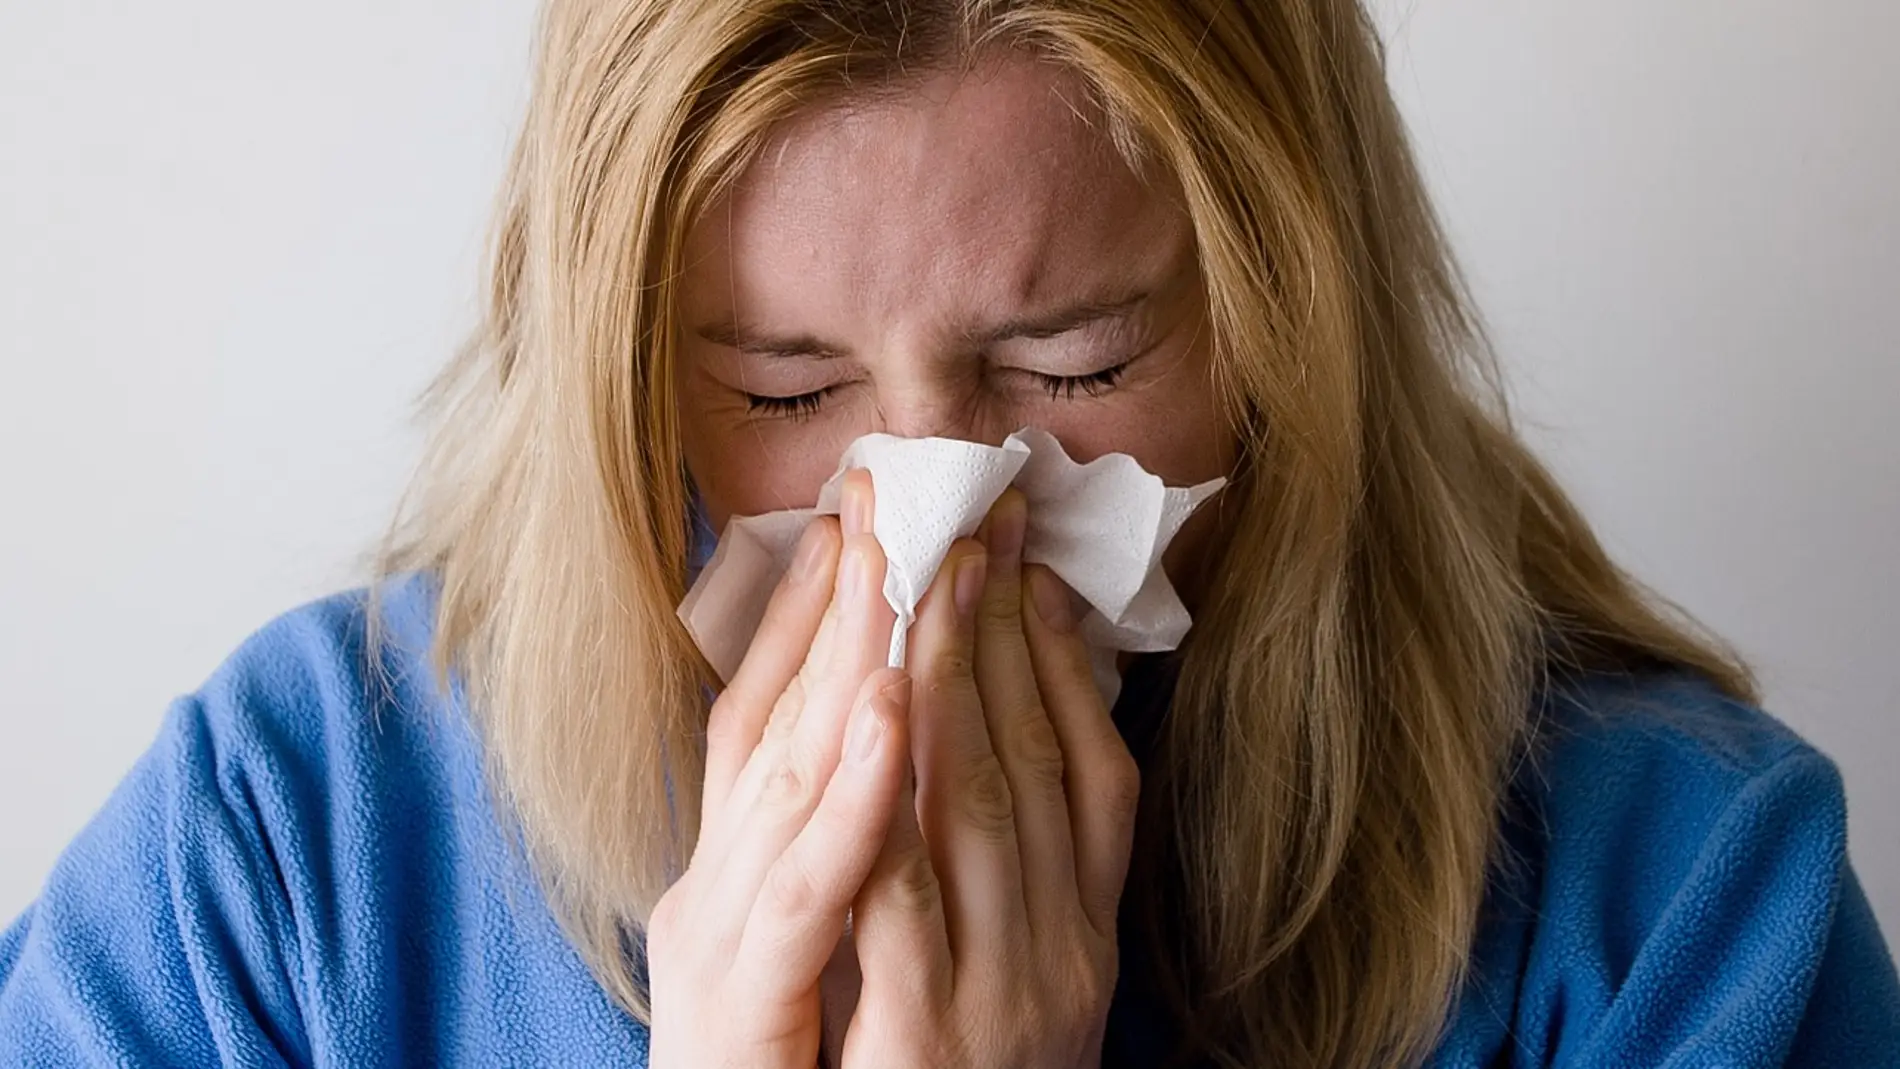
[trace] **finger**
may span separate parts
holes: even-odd
[[[727,783],[722,783],[721,809],[704,808],[702,840],[720,841],[725,832],[726,812],[745,812],[784,757],[778,754],[760,761],[761,744],[797,738],[799,764],[828,774],[836,759],[853,696],[868,674],[885,663],[894,615],[881,594],[884,566],[882,550],[868,530],[872,508],[869,472],[855,471],[846,478],[842,516],[842,552],[827,562],[832,591],[815,640],[799,641],[809,635],[784,636],[783,648],[760,657],[780,671],[788,660],[799,660],[794,677],[784,683],[776,670],[743,699],[747,710],[756,709],[775,682],[780,686],[762,730],[748,724],[752,751]],[[747,656],[775,639],[762,627]],[[838,531],[827,523],[827,536]]]
[[[715,814],[706,838],[718,845],[741,838],[743,827],[760,820],[771,821],[795,803],[815,803],[839,763],[847,719],[867,678],[883,666],[888,650],[891,613],[882,596],[883,555],[872,534],[851,533],[837,566],[831,651],[820,663],[810,656],[785,691],[752,754],[734,782],[723,810]],[[714,853],[708,863],[716,883],[723,867],[736,862]],[[754,857],[736,863],[757,868],[764,862]],[[749,899],[731,904],[735,910],[749,909]],[[857,493],[868,491],[868,479],[857,482]]]
[[[705,785],[702,803],[702,829],[711,827],[724,807],[734,781],[757,746],[777,703],[795,677],[827,614],[839,559],[839,535],[837,522],[822,516],[808,525],[793,556],[793,562],[773,596],[737,673],[714,703],[708,717]]]
[[[853,937],[862,976],[861,990],[883,992],[909,1005],[938,1006],[948,1004],[954,981],[954,965],[944,916],[944,895],[918,822],[915,777],[907,760],[898,797],[881,850],[852,908]],[[916,736],[913,716],[912,744],[914,754]]]
[[[886,560],[872,529],[873,487],[869,471],[854,470],[845,477],[841,507],[844,547],[834,601],[838,623],[827,650],[815,650],[799,673],[807,700],[786,726],[802,745],[832,750],[837,745],[854,696],[866,678],[886,665],[895,616],[883,594]]]
[[[920,605],[911,640],[911,668],[918,688],[913,697],[913,728],[920,828],[944,894],[947,935],[956,961],[997,961],[1011,943],[1021,943],[1026,919],[1013,807],[1008,782],[992,748],[973,674],[976,616],[983,586],[986,555],[978,543],[957,542]]]
[[[909,763],[908,722],[910,679],[900,670],[888,669],[866,679],[856,700],[844,756],[809,816],[760,873],[760,885],[751,896],[738,952],[742,960],[759,964],[738,971],[760,977],[773,995],[806,990],[816,981],[842,936],[847,912],[869,876],[887,839]],[[729,868],[726,878],[737,883],[748,873]],[[716,892],[723,897],[739,888],[727,885]],[[759,844],[769,853],[768,837],[761,835]]]
[[[1069,805],[1064,786],[1063,752],[1045,709],[1023,629],[1022,553],[1027,523],[1026,498],[1012,487],[996,501],[983,527],[988,553],[987,579],[977,620],[974,674],[992,746],[1005,775],[1013,805],[1026,907],[1031,918],[1053,916],[1052,910],[1073,908],[1077,892]]]
[[[1127,874],[1140,792],[1140,772],[1094,681],[1087,650],[1080,635],[1074,601],[1067,587],[1047,567],[1029,566],[1022,615],[1038,686],[1063,755],[1077,890],[1091,926],[1105,938],[1115,931],[1117,910]]]

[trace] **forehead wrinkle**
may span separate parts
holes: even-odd
[[[1005,78],[935,93],[942,81],[909,95],[814,109],[786,120],[731,192],[738,204],[727,237],[748,242],[733,249],[731,296],[754,307],[732,309],[744,321],[763,303],[759,323],[768,329],[825,336],[839,311],[862,323],[902,316],[918,331],[961,331],[1099,296],[1102,291],[1146,280],[1161,266],[1143,251],[1170,241],[1155,208],[1155,189],[1138,176],[1058,82]],[[950,115],[962,93],[993,93]]]

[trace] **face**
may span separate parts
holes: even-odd
[[[1189,225],[1172,182],[1133,173],[1098,127],[1075,83],[1052,67],[1025,59],[919,81],[905,92],[804,113],[781,125],[754,163],[688,235],[681,307],[680,397],[687,462],[715,531],[733,516],[811,506],[846,445],[865,433],[951,437],[994,444],[1024,425],[1048,429],[1079,462],[1110,452],[1129,453],[1171,485],[1228,474],[1236,447],[1218,410],[1211,377],[1204,297]],[[1215,522],[1210,504],[1170,547],[1169,570],[1190,594],[1177,562],[1198,559]]]

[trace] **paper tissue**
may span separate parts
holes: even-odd
[[[833,477],[822,487],[816,507],[735,518],[726,527],[713,554],[677,612],[716,672],[726,681],[736,672],[806,524],[816,515],[838,513],[844,473],[854,468],[870,469],[875,492],[874,532],[888,559],[883,593],[896,616],[888,663],[903,667],[908,625],[954,540],[972,535],[998,496],[1014,483],[1029,502],[1024,560],[1048,566],[1090,606],[1080,625],[1095,662],[1097,680],[1111,704],[1120,684],[1114,665],[1116,651],[1158,651],[1176,648],[1191,625],[1189,616],[1161,568],[1162,552],[1198,506],[1225,484],[1219,478],[1187,488],[1169,487],[1126,454],[1108,454],[1083,465],[1072,461],[1052,434],[1028,427],[1011,435],[998,447],[947,438],[911,439],[869,434],[848,446]]]

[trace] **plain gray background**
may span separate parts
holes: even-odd
[[[317,5],[0,0],[0,681],[0,925],[28,903],[59,852],[151,740],[170,697],[193,688],[248,632],[298,602],[356,582],[355,559],[379,531],[415,453],[408,402],[473,321],[483,230],[524,90],[533,5],[525,0],[343,0]],[[1438,196],[1509,366],[1521,417],[1622,560],[1739,644],[1761,666],[1773,710],[1840,762],[1850,788],[1853,857],[1891,937],[1900,927],[1900,429],[1900,193],[1900,7],[1889,0],[1571,0],[1379,0],[1394,46],[1392,73]]]

